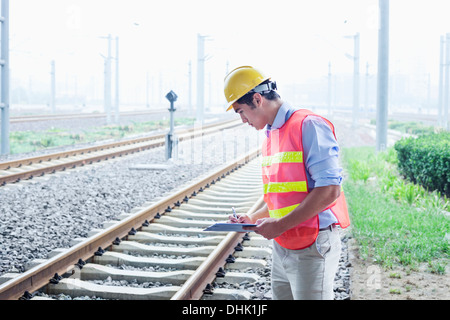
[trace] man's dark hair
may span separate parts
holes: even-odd
[[[251,91],[236,101],[240,104],[246,104],[248,105],[253,109],[257,107],[253,104],[253,96],[256,92]],[[260,94],[266,98],[268,100],[275,100],[280,98],[280,96],[275,90],[271,90],[269,91],[261,92]],[[269,80],[267,80],[258,85],[266,84],[272,82]]]

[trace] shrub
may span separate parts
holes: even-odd
[[[419,184],[430,190],[436,190],[450,196],[450,132],[442,132],[440,133],[433,133],[420,136],[417,138],[404,138],[396,142],[394,147],[397,152],[398,158],[398,164],[399,172],[411,181]]]

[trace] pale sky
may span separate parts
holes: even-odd
[[[345,54],[353,55],[353,40],[344,38],[359,32],[361,37],[360,58],[361,64],[360,73],[364,74],[367,61],[372,74],[376,73],[378,36],[378,0],[230,0],[224,1],[208,0],[126,0],[11,0],[10,5],[10,24],[11,76],[24,82],[39,82],[45,87],[50,80],[50,60],[56,60],[58,82],[71,83],[75,77],[79,91],[95,81],[100,92],[103,81],[103,55],[107,55],[107,40],[100,38],[111,34],[113,38],[119,37],[119,50],[121,93],[125,100],[128,95],[141,94],[148,72],[154,91],[159,90],[159,82],[163,83],[160,90],[176,89],[184,93],[188,84],[188,62],[192,61],[192,78],[195,86],[197,62],[197,34],[208,36],[204,51],[208,56],[205,69],[205,77],[220,93],[227,65],[230,69],[240,65],[252,65],[272,76],[279,84],[306,81],[311,78],[327,77],[329,61],[335,73],[353,73],[353,63]],[[448,15],[448,0],[391,0],[390,5],[390,72],[406,73],[413,72],[430,73],[432,84],[437,85],[438,77],[440,36],[450,31],[450,19]],[[113,42],[113,57],[115,54],[115,42]]]

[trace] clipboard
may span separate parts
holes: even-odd
[[[255,224],[250,224],[230,223],[216,223],[204,229],[203,231],[215,231],[236,232],[254,232],[251,230],[244,230],[243,227],[252,227],[257,225]]]

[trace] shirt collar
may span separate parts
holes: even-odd
[[[266,135],[268,135],[269,131],[278,129],[282,127],[285,123],[287,121],[286,116],[287,114],[291,108],[286,102],[283,102],[278,111],[272,125],[267,124],[266,129]]]

